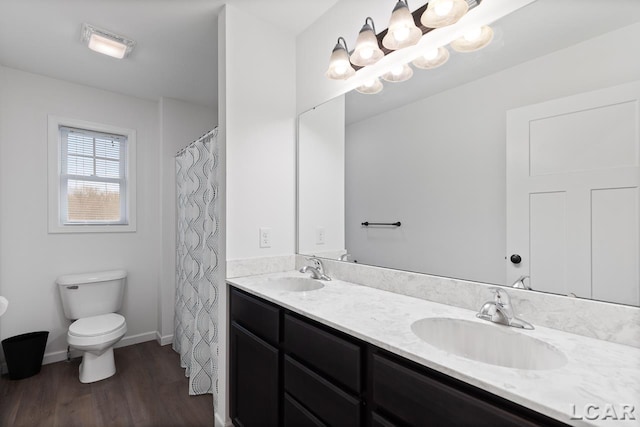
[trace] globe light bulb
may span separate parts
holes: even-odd
[[[360,56],[364,59],[369,59],[372,57],[373,53],[373,49],[369,48],[363,48],[360,52]]]
[[[409,37],[410,32],[409,28],[405,27],[400,27],[402,28],[397,28],[393,33],[393,37],[399,42],[401,42],[405,40]]]
[[[347,68],[346,64],[342,63],[340,64],[335,66],[334,70],[337,75],[343,75],[346,73],[347,69]]]
[[[435,49],[431,49],[427,51],[423,54],[423,58],[426,60],[431,60],[435,59],[438,55],[438,50],[436,47]]]
[[[449,0],[451,1],[446,1],[438,3],[435,8],[435,11],[436,15],[441,17],[447,15],[452,11],[453,7],[453,1]]]
[[[463,35],[464,39],[470,42],[477,40],[481,35],[482,32],[480,27],[476,27],[468,31]]]

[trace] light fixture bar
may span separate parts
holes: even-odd
[[[433,51],[435,47],[443,47],[466,35],[469,28],[478,27],[488,25],[513,12],[535,1],[536,0],[500,0],[482,1],[483,7],[474,7],[480,4],[480,0],[467,0],[470,9],[461,22],[432,31],[433,29],[418,25],[420,29],[424,35],[416,45],[396,50],[389,50],[382,46],[385,56],[372,65],[358,66],[351,63],[354,75],[350,78],[346,78],[341,86],[343,93],[359,88],[361,93],[375,93],[371,86],[380,77],[393,72],[401,64],[413,63],[416,68],[433,68],[445,62],[449,52],[442,52],[442,56],[433,57]],[[412,13],[417,25],[419,22],[420,14],[424,13],[429,4],[425,4]],[[388,30],[384,30],[377,35],[379,42],[386,34]],[[420,57],[423,57],[418,66],[414,61]],[[390,81],[398,81],[391,78]]]
[[[81,40],[89,49],[118,59],[122,59],[128,56],[135,46],[136,42],[123,36],[114,33],[109,31],[98,28],[83,22],[81,33]]]

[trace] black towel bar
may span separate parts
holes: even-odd
[[[362,222],[361,225],[366,227],[371,226],[392,226],[399,227],[401,226],[401,222],[399,221],[392,223],[377,223],[365,221],[366,222]]]

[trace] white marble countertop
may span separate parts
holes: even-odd
[[[566,355],[568,362],[562,368],[547,370],[524,370],[502,367],[475,361],[445,352],[419,339],[411,330],[410,326],[414,321],[427,317],[447,317],[487,323],[476,318],[473,311],[423,300],[338,280],[326,281],[322,289],[305,292],[278,291],[269,287],[265,279],[285,277],[310,277],[294,271],[226,279],[234,286],[396,354],[471,384],[541,413],[575,426],[621,426],[628,427],[640,425],[640,349],[572,334],[535,325],[535,330],[517,332],[537,338],[551,344]],[[633,405],[632,420],[628,414],[624,421],[623,405]]]

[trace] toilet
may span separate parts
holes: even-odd
[[[124,294],[124,288],[127,272],[123,270],[114,270],[93,273],[77,274],[60,276],[56,281],[61,297],[65,317],[74,321],[68,329],[67,340],[69,347],[83,352],[82,359],[79,369],[79,378],[81,383],[90,383],[102,380],[114,375],[116,370],[113,352],[114,345],[121,340],[127,331],[125,318],[121,315],[116,313],[121,308]]]

